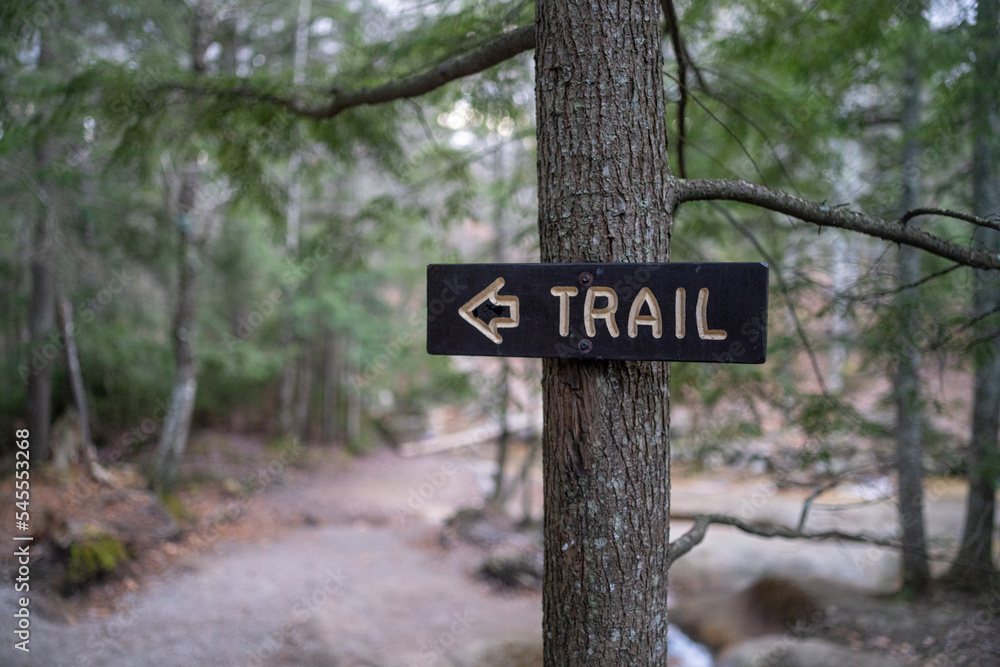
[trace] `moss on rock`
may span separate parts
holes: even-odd
[[[66,568],[65,579],[66,586],[72,588],[79,588],[91,584],[129,559],[129,553],[123,542],[109,535],[103,534],[83,539],[68,546],[69,560]]]

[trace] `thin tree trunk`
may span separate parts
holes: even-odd
[[[282,435],[290,435],[294,433],[294,397],[296,382],[297,356],[290,356],[284,360],[279,391],[279,429]],[[293,340],[291,333],[291,317],[287,309],[283,317],[280,339],[282,350],[290,350]],[[291,291],[286,289],[285,293],[286,301],[292,298]]]
[[[154,486],[161,491],[169,491],[175,484],[179,467],[188,441],[197,388],[198,370],[194,345],[197,323],[197,280],[199,269],[197,221],[194,217],[200,179],[198,163],[191,161],[182,168],[175,222],[179,235],[179,279],[177,304],[172,328],[175,357],[175,375],[170,405],[165,417],[158,448]],[[205,54],[211,40],[209,25],[215,21],[212,0],[197,0],[191,27],[191,44],[192,70],[195,75],[203,75],[207,68]]]
[[[44,222],[40,222],[36,240],[36,257],[31,260],[32,284],[29,317],[29,329],[31,337],[31,349],[28,368],[26,406],[27,425],[30,433],[31,457],[37,464],[48,459],[50,448],[50,432],[52,420],[52,363],[56,357],[50,355],[48,349],[55,345],[53,334],[55,315],[55,288],[53,276],[40,250],[44,242]]]
[[[91,432],[89,411],[82,371],[75,339],[75,331],[72,306],[64,294],[60,293],[58,299],[59,309],[65,352],[71,387],[80,422],[81,446],[81,455],[91,476],[100,483],[113,484],[113,480],[109,473],[99,463]]]
[[[543,609],[544,664],[553,667],[584,665],[666,665],[669,486],[669,370],[666,363],[589,361],[546,359],[543,364],[543,459],[545,490]],[[536,88],[538,133],[539,231],[542,262],[667,261],[669,254],[672,185],[667,166],[659,3],[649,0],[570,3],[563,0],[543,0],[537,4]]]
[[[302,370],[300,353],[286,358],[282,371],[279,395],[279,429],[285,436],[300,432],[297,406],[302,404],[302,396],[296,401],[296,385],[308,380],[298,376],[297,370]],[[301,167],[301,155],[295,150],[289,160],[288,206],[286,210],[286,253],[291,261],[296,261],[300,244],[302,191],[298,173]],[[296,31],[293,73],[293,83],[298,86],[304,82],[306,64],[308,60],[308,29],[311,11],[311,0],[300,0]],[[291,288],[285,288],[285,311],[282,318],[281,343],[283,350],[289,350],[295,341],[292,307],[293,293]]]
[[[497,396],[497,415],[500,431],[497,441],[496,469],[493,490],[487,501],[487,507],[502,514],[506,495],[505,482],[505,473],[510,437],[509,423],[510,377],[510,364],[506,358],[500,358],[501,370]],[[501,264],[507,260],[507,244],[504,211],[504,201],[499,191],[504,175],[504,144],[502,140],[494,155],[493,174],[493,185],[497,190],[494,194],[493,224],[495,236],[494,245],[494,261]]]
[[[322,437],[324,444],[333,444],[337,434],[337,419],[339,394],[340,360],[338,341],[333,332],[327,331],[325,343],[324,368],[323,414]]]
[[[518,482],[521,491],[522,517],[521,523],[525,526],[530,525],[532,521],[533,497],[533,486],[530,479],[530,472],[536,458],[541,448],[541,440],[533,436],[531,446],[522,464],[520,472],[518,476]]]
[[[41,187],[42,206],[35,223],[31,263],[31,292],[29,306],[29,330],[31,343],[28,364],[29,373],[26,379],[26,420],[30,435],[31,457],[37,463],[47,460],[50,453],[50,433],[52,421],[52,366],[59,350],[52,348],[59,343],[54,335],[56,312],[56,288],[50,264],[53,252],[50,246],[56,231],[55,204]],[[55,146],[51,140],[45,139],[37,146],[35,167],[41,175],[54,159]],[[47,40],[42,38],[39,59],[39,67],[51,63],[51,56]]]
[[[29,304],[29,321],[30,349],[28,361],[29,374],[26,379],[26,421],[30,434],[30,455],[37,464],[49,458],[52,420],[52,364],[58,351],[51,348],[57,341],[51,336],[55,327],[56,309],[56,291],[53,274],[49,263],[52,259],[50,245],[55,234],[57,221],[53,202],[46,192],[44,173],[54,160],[56,148],[53,139],[40,139],[35,148],[35,165],[40,183],[39,189],[42,206],[35,223],[30,269],[31,275],[31,292]],[[51,26],[40,32],[37,66],[40,70],[55,66],[55,55],[48,34],[54,30]]]
[[[347,390],[346,401],[346,438],[347,442],[350,447],[358,447],[361,435],[361,427],[362,405],[361,388],[357,384],[352,382]],[[359,376],[359,371],[351,365],[348,376]]]
[[[510,438],[510,434],[508,414],[509,392],[509,362],[505,359],[501,359],[501,372],[500,381],[497,393],[497,414],[500,430],[496,443],[497,447],[496,467],[493,490],[487,501],[487,506],[494,510],[502,512],[506,498],[505,471]]]
[[[76,345],[73,319],[72,314],[72,307],[65,295],[59,293],[58,300],[60,318],[71,389],[79,416],[81,437],[85,447],[90,446],[92,441],[88,406],[83,378]]]
[[[833,265],[831,275],[832,289],[836,299],[833,305],[831,334],[832,339],[829,357],[829,368],[825,377],[828,390],[834,394],[839,394],[843,391],[845,370],[849,354],[848,342],[853,336],[848,316],[847,299],[843,297],[856,278],[853,263],[855,256],[851,251],[850,237],[844,232],[837,230],[833,236],[832,243]]]
[[[996,481],[1000,463],[1000,445],[998,441],[1000,426],[1000,337],[994,337],[975,351],[975,368],[972,423],[968,463],[969,492],[961,545],[948,577],[961,587],[980,591],[989,586],[997,573],[993,557]],[[973,201],[975,215],[986,218],[1000,214],[1000,190],[996,146],[1000,124],[997,107],[1000,102],[1000,84],[997,79],[997,71],[1000,66],[1000,0],[979,0],[974,30],[975,76],[972,104],[974,142],[973,165]],[[980,316],[1000,307],[1000,279],[993,271],[975,271],[974,316]],[[979,228],[974,241],[976,249],[1000,253],[1000,231]],[[995,316],[991,323],[985,320],[978,330],[980,335],[996,334]]]
[[[192,216],[198,189],[198,168],[196,163],[188,163],[183,170],[178,201],[179,261],[179,276],[178,297],[173,326],[175,361],[175,376],[170,405],[165,419],[158,447],[156,474],[156,486],[161,490],[169,490],[175,483],[179,466],[187,444],[197,387],[197,363],[194,346],[196,330],[197,282],[199,259]]]
[[[902,533],[902,583],[904,590],[919,594],[926,591],[930,578],[927,556],[923,509],[923,479],[922,446],[923,415],[919,376],[921,359],[915,332],[919,329],[919,298],[915,289],[901,291],[897,299],[900,333],[894,392],[896,405],[896,460],[899,486],[898,507]],[[906,46],[904,68],[902,126],[904,140],[902,162],[903,185],[900,209],[904,212],[918,207],[921,169],[920,162],[921,147],[917,136],[920,122],[920,40],[915,38]],[[898,250],[899,286],[911,284],[920,280],[920,250],[902,244]],[[912,3],[906,6],[907,20],[918,29],[922,26],[922,3]]]
[[[313,356],[310,348],[306,348],[300,357],[298,373],[299,379],[297,391],[295,426],[295,433],[300,441],[304,443],[308,440],[309,430],[309,411],[312,395],[314,371],[312,360]]]

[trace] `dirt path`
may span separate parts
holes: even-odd
[[[530,665],[541,642],[541,605],[538,593],[497,594],[472,576],[482,557],[470,548],[443,550],[437,542],[438,520],[455,507],[482,497],[480,462],[457,466],[445,459],[400,460],[388,453],[354,461],[306,478],[304,485],[265,490],[267,504],[284,516],[284,530],[268,530],[252,541],[222,542],[119,600],[119,610],[103,618],[91,618],[67,625],[37,616],[32,619],[31,654],[14,651],[6,638],[0,654],[4,665],[190,666],[195,665],[495,665],[498,651],[510,657],[523,653]],[[0,599],[0,613],[9,620],[15,603],[12,587],[4,586]]]
[[[238,491],[250,472],[270,471],[276,455],[245,439],[228,437],[205,441],[186,464],[192,480],[201,469],[221,476],[205,486],[214,490],[188,499],[198,506],[199,527],[190,528],[183,544],[163,543],[158,551],[171,555],[169,567],[143,560],[138,569],[155,574],[116,582],[130,591],[107,599],[91,594],[85,604],[44,611],[44,600],[33,591],[31,654],[13,651],[14,586],[0,586],[0,665],[77,666],[214,665],[417,666],[512,667],[541,664],[541,600],[538,592],[499,593],[474,575],[485,558],[482,550],[456,541],[443,548],[440,540],[442,523],[459,508],[479,505],[491,483],[492,462],[458,453],[406,458],[386,452],[359,459],[316,459],[302,469],[286,468],[267,489],[246,496]],[[671,585],[678,602],[706,591],[734,591],[767,574],[836,580],[870,590],[892,590],[898,566],[892,551],[845,545],[762,540],[716,526],[702,545],[671,570]],[[673,509],[679,517],[703,511],[731,512],[749,520],[765,520],[794,525],[805,493],[780,491],[766,481],[718,473],[713,477],[676,478]],[[817,506],[809,525],[815,529],[836,527],[892,533],[894,523],[893,508],[885,503],[832,512]],[[951,538],[961,514],[963,490],[943,483],[930,486],[929,521],[933,539]],[[216,531],[204,517],[229,511],[234,504],[241,518]],[[823,498],[829,504],[853,506],[860,496],[847,491]],[[683,656],[683,635],[670,637],[672,658]],[[893,632],[889,627],[871,635],[877,646]],[[706,665],[696,650],[680,664]],[[689,524],[678,519],[671,532],[678,536]],[[240,461],[240,467],[225,468],[225,461]],[[10,555],[2,563],[9,572]]]

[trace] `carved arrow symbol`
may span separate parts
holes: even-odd
[[[498,292],[505,284],[504,278],[500,277],[458,309],[461,317],[471,324],[493,342],[499,344],[503,342],[503,337],[496,332],[498,328],[516,328],[519,323],[519,299],[515,296],[499,296]],[[498,307],[508,307],[510,311],[510,317],[495,317],[487,324],[473,314],[476,308],[488,300]]]

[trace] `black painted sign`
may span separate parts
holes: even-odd
[[[430,354],[632,360],[660,360],[759,364],[765,362],[768,291],[768,266],[761,263],[668,263],[648,264],[610,263],[600,264],[436,264],[427,267],[428,324],[427,349]]]

